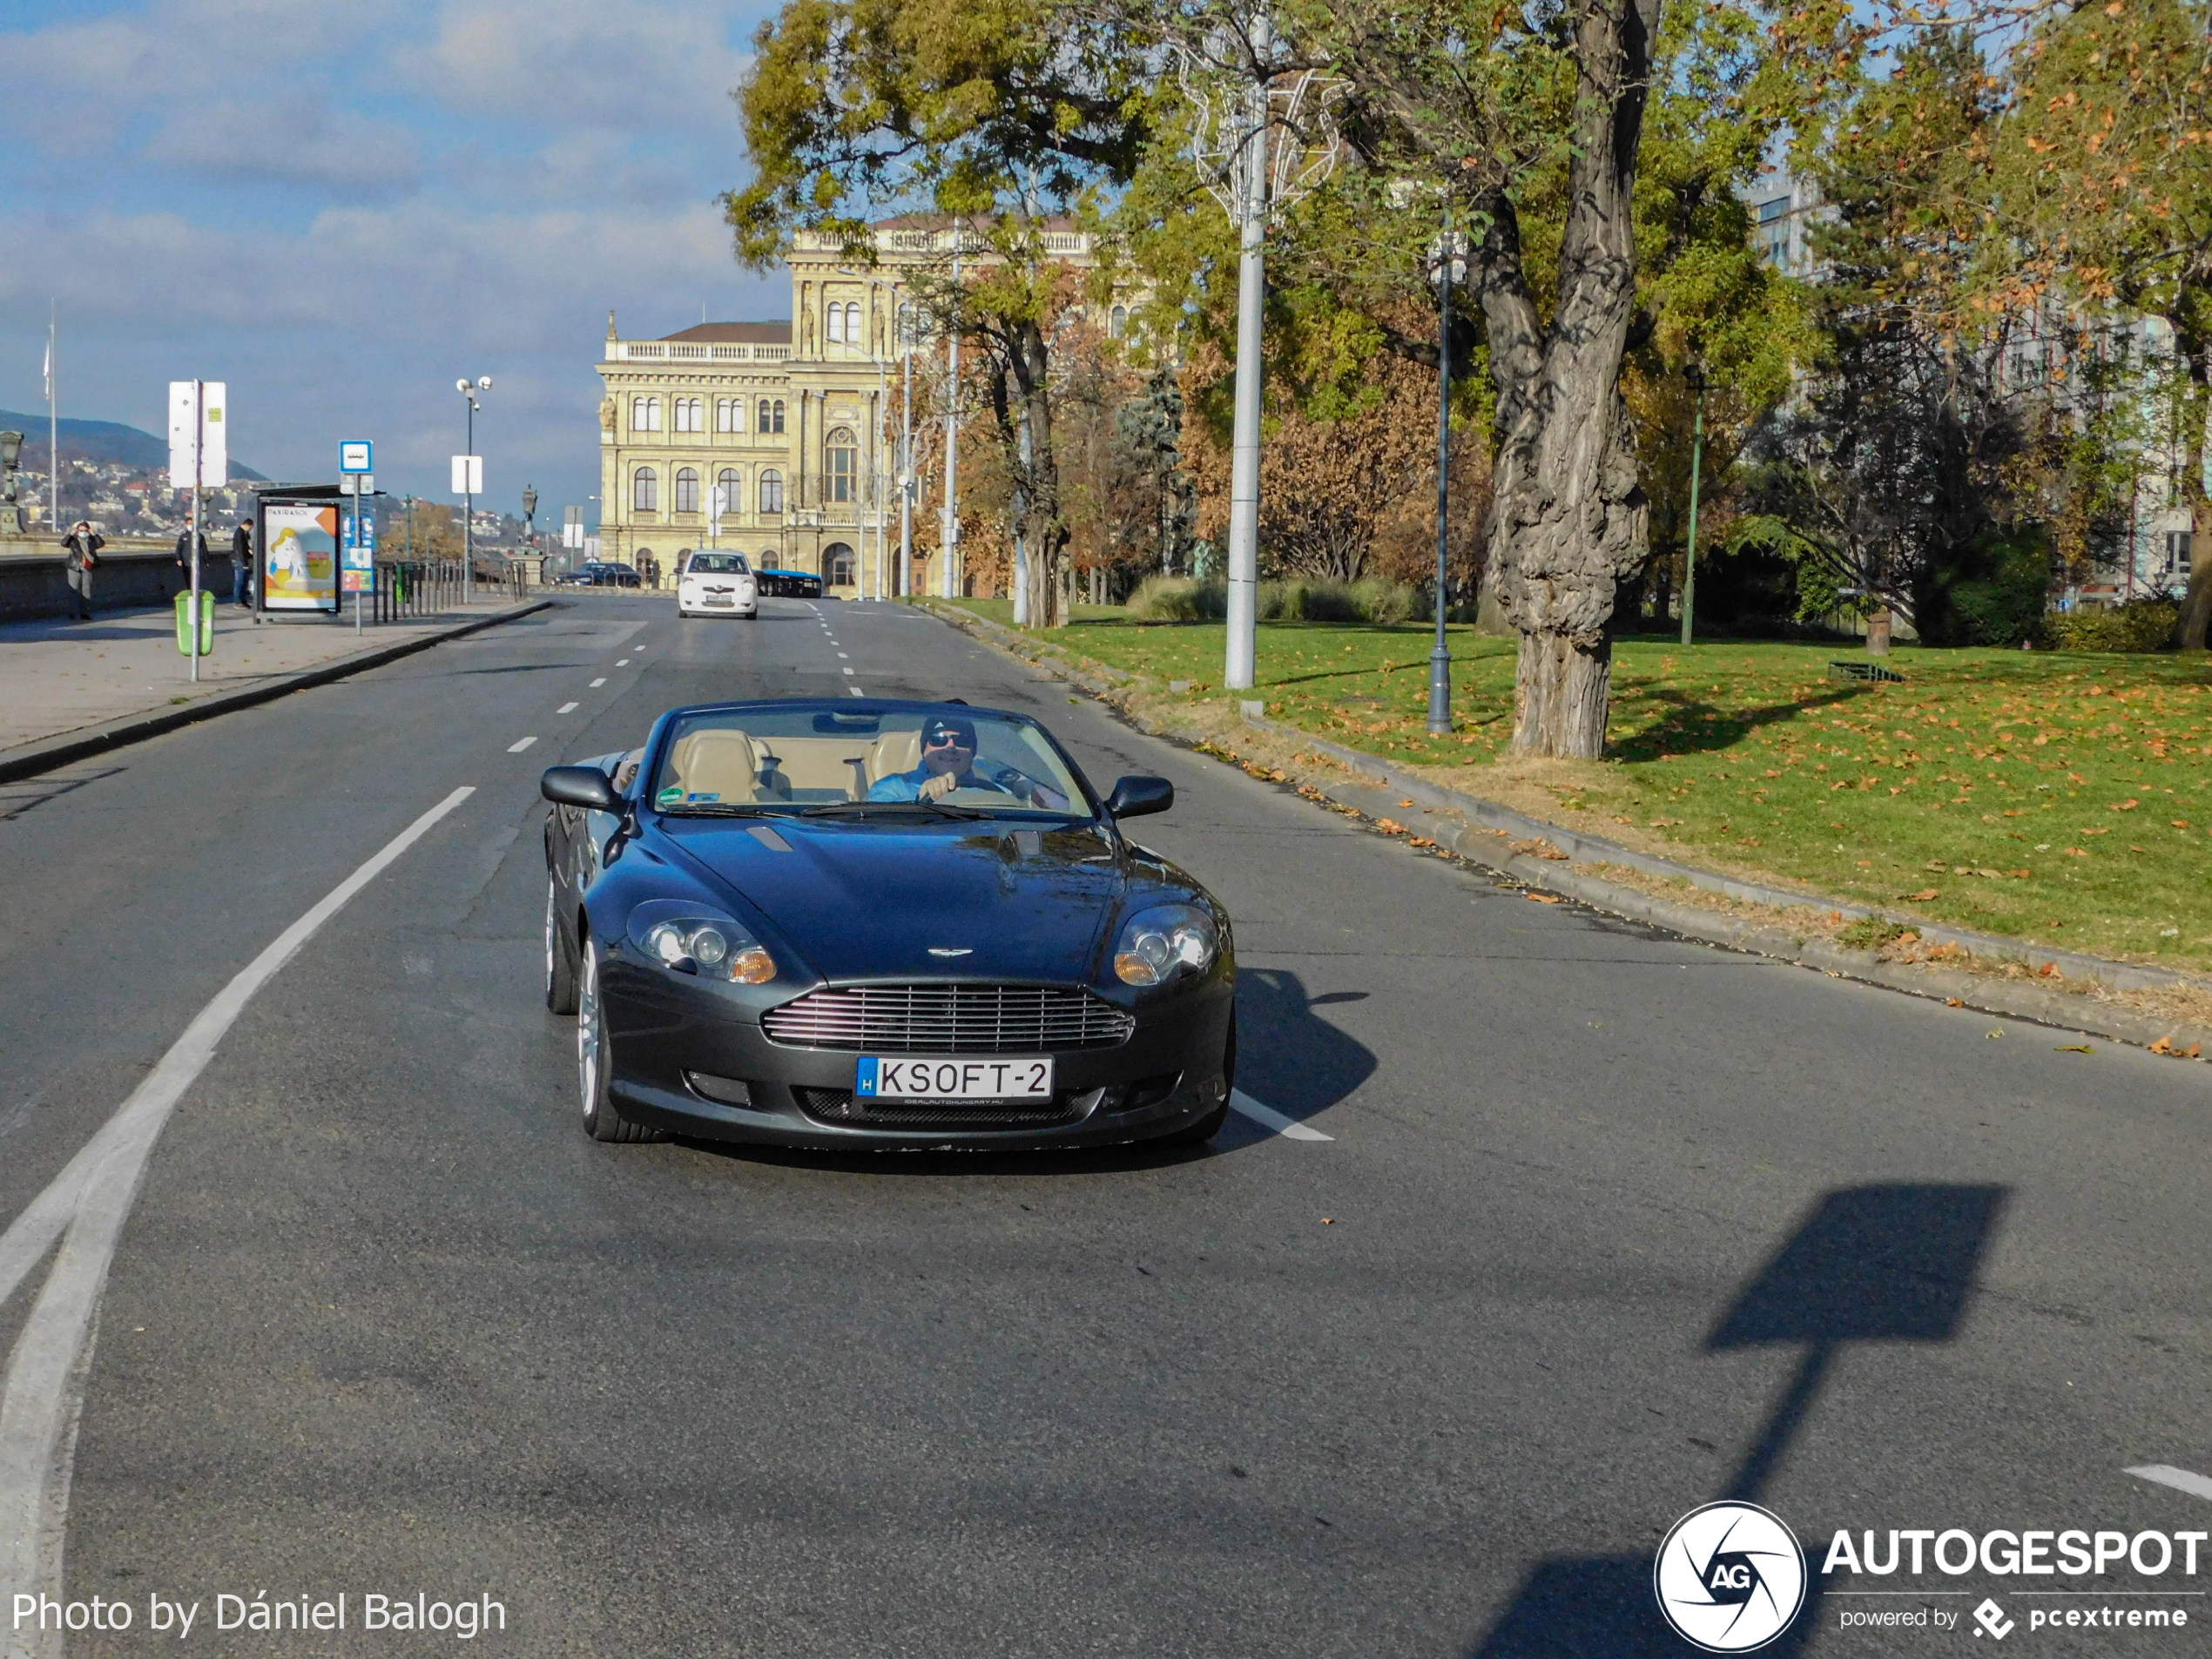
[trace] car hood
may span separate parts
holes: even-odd
[[[745,900],[825,979],[960,978],[1065,982],[1087,980],[1100,934],[1116,914],[1130,875],[1109,834],[1095,826],[1038,829],[1002,823],[925,824],[801,821],[780,817],[752,820],[662,819],[659,828],[672,854]]]

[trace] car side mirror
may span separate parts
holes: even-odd
[[[1106,812],[1116,819],[1165,812],[1174,805],[1174,786],[1169,779],[1154,776],[1133,775],[1119,779],[1105,803]]]
[[[550,802],[592,810],[620,813],[625,806],[609,777],[596,766],[564,765],[547,769],[541,779],[541,794]]]

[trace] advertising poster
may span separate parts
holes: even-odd
[[[373,511],[365,508],[357,516],[347,514],[343,522],[345,538],[341,573],[342,592],[353,593],[374,591],[375,523]]]
[[[271,503],[264,509],[264,544],[266,549],[265,607],[271,610],[334,610],[337,604],[337,570],[339,510],[336,505]]]

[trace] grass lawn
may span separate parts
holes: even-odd
[[[1829,678],[1830,660],[1863,658],[1854,647],[1625,639],[1616,645],[1608,759],[1597,765],[1498,762],[1511,733],[1514,644],[1453,628],[1454,734],[1433,739],[1425,731],[1429,628],[1289,623],[1260,624],[1256,689],[1277,719],[1395,760],[1455,771],[1447,781],[1472,792],[1525,800],[1532,786],[1549,795],[1555,820],[1646,846],[1662,842],[1736,870],[1764,872],[1896,911],[2108,955],[2212,966],[2212,868],[2203,855],[2212,804],[2212,662],[2204,658],[1898,648],[1888,660],[1906,683],[1869,686]],[[1231,700],[1220,686],[1224,631],[1220,624],[1135,624],[1118,610],[1083,608],[1054,639],[1071,651],[1163,680],[1191,679],[1191,700]]]

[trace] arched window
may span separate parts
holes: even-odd
[[[851,587],[856,585],[857,559],[853,549],[846,543],[837,542],[824,550],[824,568],[826,584],[834,587]]]
[[[661,429],[661,403],[658,397],[641,397],[633,398],[631,408],[631,426],[634,432],[658,432]]]
[[[656,471],[651,468],[641,467],[634,473],[632,497],[633,510],[643,512],[652,512],[658,510],[658,482]]]
[[[784,509],[784,482],[779,469],[769,469],[760,473],[759,484],[759,512],[780,514]]]
[[[742,485],[740,473],[736,469],[724,468],[718,473],[716,479],[716,487],[724,492],[722,511],[729,516],[742,512]]]
[[[857,348],[866,349],[869,344],[865,332],[862,314],[862,307],[856,301],[846,306],[846,335],[848,346]]]
[[[832,302],[826,307],[826,338],[829,344],[844,344],[844,308],[840,303]]]
[[[679,514],[695,514],[698,509],[698,475],[695,469],[685,467],[677,470],[674,475],[674,490],[673,510]]]
[[[778,400],[770,406],[763,406],[769,408],[772,424],[765,428],[779,435],[786,431],[785,418],[785,405],[783,401]]]
[[[743,400],[739,398],[726,398],[716,400],[716,430],[724,433],[738,433],[743,431]]]
[[[699,432],[704,430],[704,400],[694,397],[685,397],[672,400],[673,430],[679,432]]]
[[[762,399],[758,402],[756,432],[765,434],[771,431],[771,402],[765,399]]]
[[[848,429],[840,428],[833,432],[827,439],[826,500],[830,502],[848,502],[858,500],[858,452],[853,434]]]
[[[1109,314],[1109,338],[1119,339],[1123,338],[1127,331],[1128,312],[1126,307],[1117,305],[1113,307]]]

